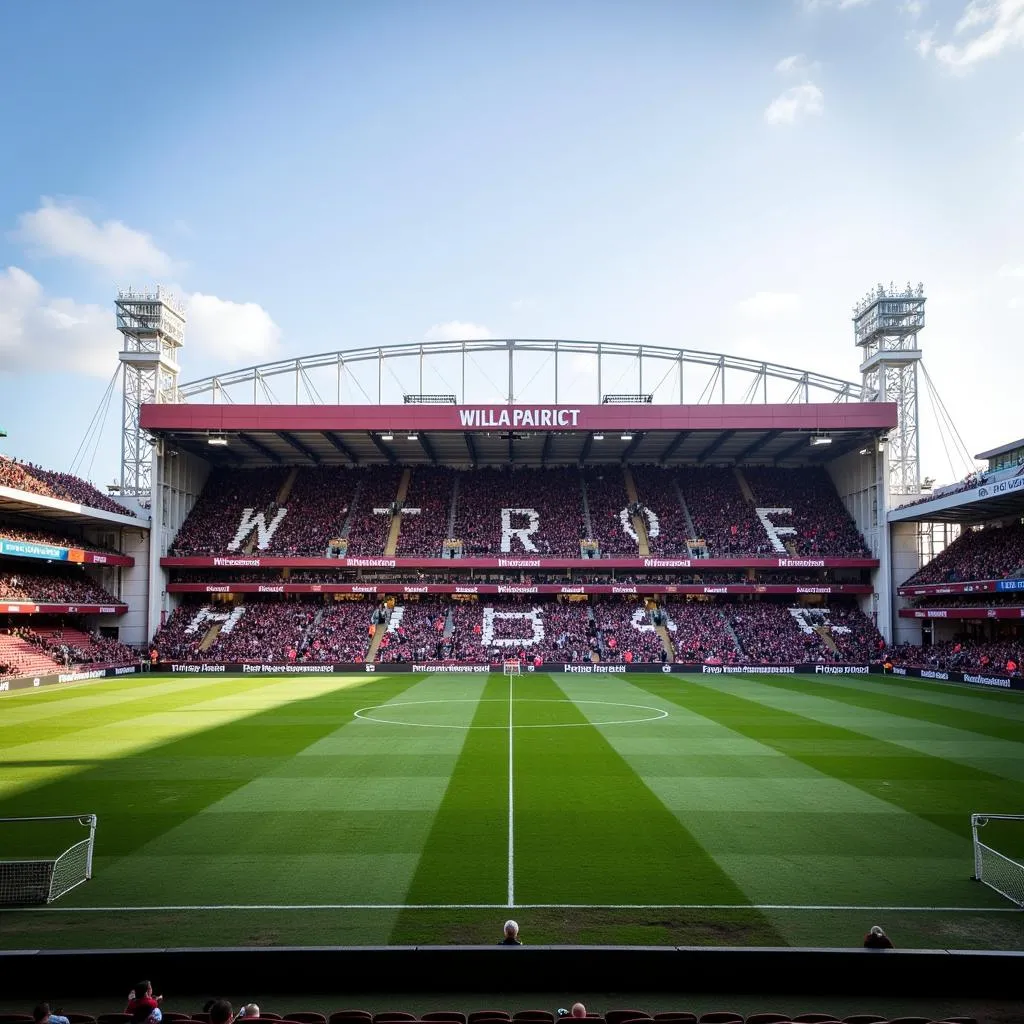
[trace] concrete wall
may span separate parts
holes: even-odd
[[[147,639],[151,639],[176,603],[166,590],[168,574],[159,564],[159,559],[166,554],[180,527],[193,507],[205,484],[210,471],[210,465],[203,460],[185,453],[165,454],[154,448],[152,474],[153,488],[152,509],[153,519],[148,564],[150,582],[147,618]]]
[[[885,517],[887,476],[884,450],[870,455],[862,455],[855,451],[833,461],[826,467],[844,505],[850,513],[873,555],[880,560],[880,567],[872,573],[873,594],[864,596],[860,602],[862,611],[875,621],[878,629],[887,640],[891,640],[893,616],[889,566],[890,560],[889,540]]]

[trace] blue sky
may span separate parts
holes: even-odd
[[[182,380],[288,355],[447,336],[558,337],[649,342],[742,354],[858,380],[849,308],[876,281],[924,281],[929,298],[925,361],[971,452],[1018,437],[1024,283],[1024,0],[717,0],[705,2],[354,2],[82,3],[48,1],[0,7],[0,423],[10,434],[0,450],[67,469],[117,363],[112,301],[118,286],[170,285],[189,309]],[[89,475],[105,483],[118,472],[117,408],[112,407]],[[943,481],[954,476],[925,407],[923,469]]]

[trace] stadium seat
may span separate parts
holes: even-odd
[[[884,1016],[876,1014],[854,1014],[843,1019],[844,1024],[887,1024],[888,1018]]]
[[[959,1016],[949,1016],[945,1017],[935,1019],[936,1024],[978,1024],[977,1019],[973,1017]]]
[[[30,1015],[16,1014],[0,1014],[0,1024],[33,1024],[33,1017]]]
[[[193,1014],[191,1018],[194,1021],[200,1022],[200,1024],[209,1024],[210,1016],[208,1012],[198,1012]]]
[[[69,1024],[95,1024],[95,1016],[89,1014],[70,1012],[62,1014],[68,1019]],[[166,1020],[170,1019],[167,1014],[163,1014],[163,1019]],[[187,1015],[182,1015],[183,1018],[187,1020]]]
[[[397,1022],[402,1022],[417,1021],[417,1015],[403,1011],[386,1011],[373,1015],[373,1024],[397,1024]]]
[[[660,1022],[666,1022],[666,1024],[697,1024],[697,1015],[688,1011],[667,1011],[654,1014],[653,1020]]]
[[[650,1014],[645,1011],[639,1010],[618,1009],[606,1011],[605,1018],[607,1024],[623,1024],[627,1021],[636,1020],[650,1019]]]
[[[927,1017],[911,1016],[906,1016],[904,1017],[891,1018],[888,1024],[931,1024],[931,1020]]]
[[[531,1024],[554,1024],[554,1014],[549,1011],[541,1010],[525,1010],[514,1013],[513,1017],[513,1021],[518,1022],[531,1022]]]
[[[760,1012],[751,1015],[746,1018],[746,1024],[783,1024],[791,1019],[789,1015],[777,1012]]]
[[[459,1011],[434,1011],[422,1015],[420,1019],[424,1021],[439,1022],[445,1022],[445,1024],[466,1024],[466,1018],[465,1014]]]
[[[373,1021],[373,1014],[369,1011],[358,1009],[348,1009],[333,1012],[329,1015],[328,1024],[368,1024]]]
[[[831,1022],[837,1022],[840,1020],[836,1016],[825,1013],[813,1012],[798,1015],[791,1018],[794,1024],[831,1024]]]
[[[128,1013],[106,1013],[98,1015],[96,1019],[98,1024],[129,1024],[131,1017]]]
[[[510,1014],[506,1011],[498,1010],[481,1010],[472,1012],[467,1017],[468,1024],[477,1024],[481,1021],[503,1020],[508,1021],[512,1019]]]
[[[192,1020],[191,1015],[182,1012],[162,1010],[162,1020],[169,1023],[172,1022],[182,1022]],[[67,1015],[72,1024],[77,1023],[71,1019],[71,1015]]]
[[[711,1011],[700,1016],[699,1020],[699,1024],[743,1024],[744,1020],[742,1015],[732,1011]]]
[[[311,1011],[297,1011],[282,1015],[285,1021],[291,1021],[297,1024],[327,1024],[327,1018],[323,1014]]]

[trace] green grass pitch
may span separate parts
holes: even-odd
[[[0,948],[277,944],[387,944],[496,941],[505,918],[516,917],[528,942],[850,946],[878,922],[904,947],[1022,948],[1024,913],[971,878],[970,812],[1024,813],[1024,700],[1018,695],[888,678],[736,676],[430,675],[377,673],[354,676],[140,677],[8,694],[0,698],[0,817],[94,812],[98,817],[94,878],[48,908],[0,912]],[[59,842],[56,836],[0,824],[0,859]],[[1024,821],[999,833],[999,849],[1024,855]]]

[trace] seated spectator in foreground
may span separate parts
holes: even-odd
[[[255,1019],[260,1017],[260,1009],[259,1005],[253,1002],[251,1002],[242,1007],[239,1017],[243,1019]]]
[[[894,944],[881,927],[876,925],[871,928],[864,938],[863,945],[865,948],[878,949],[894,949]]]
[[[209,1013],[210,1024],[230,1024],[234,1018],[233,1009],[231,1003],[226,1000],[215,1000],[210,1007]]]
[[[68,1018],[64,1016],[51,1013],[49,1004],[44,1002],[34,1007],[32,1015],[34,1024],[69,1024]]]
[[[517,922],[511,919],[505,922],[503,939],[498,943],[502,945],[523,945],[519,937],[519,927]]]
[[[151,1012],[157,1009],[163,997],[161,996],[154,997],[151,981],[145,980],[139,982],[133,990],[128,994],[128,1003],[124,1012],[133,1016],[140,1010],[144,1008]]]

